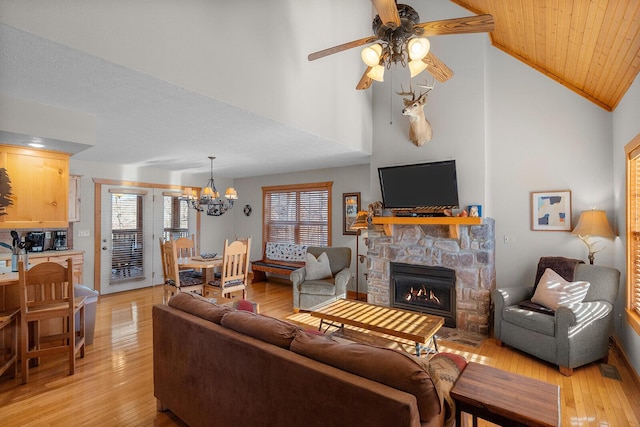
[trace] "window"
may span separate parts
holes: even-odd
[[[627,309],[628,321],[638,334],[640,334],[640,134],[625,146],[625,150],[627,166],[627,217],[626,221],[627,229],[627,289],[628,293],[627,302]]]
[[[331,192],[332,182],[316,183],[282,186],[263,187],[263,242],[280,242],[319,246],[331,246]]]
[[[143,277],[144,272],[143,257],[143,198],[144,194],[130,194],[115,192],[111,194],[112,204],[112,270],[111,283]]]
[[[164,229],[163,238],[166,239],[175,239],[181,237],[189,237],[189,211],[188,202],[184,200],[180,200],[175,194],[164,193],[163,198],[163,231]]]

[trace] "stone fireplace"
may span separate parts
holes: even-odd
[[[386,233],[370,230],[368,234],[368,251],[367,280],[368,302],[385,306],[393,306],[425,312],[430,310],[435,314],[450,318],[447,325],[467,331],[488,335],[490,326],[490,293],[495,287],[495,234],[494,220],[490,218],[483,218],[480,224],[466,225],[410,224],[394,224],[386,227]],[[398,289],[393,289],[392,268],[394,273],[398,266],[433,267],[437,277],[431,280],[432,284],[442,285],[443,279],[437,275],[453,276],[451,293],[446,293],[443,287],[437,289],[430,285],[421,292],[422,285],[419,279],[411,279],[400,289],[401,295],[397,295]],[[452,303],[446,313],[437,311],[442,309],[437,303],[449,297]],[[412,299],[418,306],[403,305],[398,298]],[[414,272],[422,273],[422,269],[416,268]]]

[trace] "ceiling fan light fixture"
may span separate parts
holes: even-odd
[[[409,56],[412,61],[421,60],[426,56],[430,49],[430,43],[428,39],[423,37],[416,37],[418,38],[413,38],[408,41],[407,48]]]
[[[368,77],[379,82],[383,82],[384,80],[384,67],[381,65],[376,65],[371,68],[371,69],[367,74]]]
[[[379,64],[382,51],[382,46],[377,43],[362,49],[361,56],[363,61],[367,66],[374,67]]]
[[[429,65],[420,59],[418,60],[413,60],[409,62],[410,75],[411,77],[412,78],[416,76],[426,69]]]

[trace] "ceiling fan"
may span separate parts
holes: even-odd
[[[445,82],[453,76],[453,71],[429,51],[429,43],[426,36],[488,32],[494,29],[494,17],[489,14],[419,23],[419,14],[410,6],[403,4],[397,4],[395,0],[370,0],[378,13],[372,23],[374,35],[308,54],[308,60],[312,61],[326,56],[353,48],[373,43],[376,43],[363,49],[362,56],[367,68],[355,89],[367,89],[371,86],[372,80],[383,81],[384,66],[389,69],[392,63],[399,63],[403,66],[409,66],[412,77],[426,69],[440,82]]]

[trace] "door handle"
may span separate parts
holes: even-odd
[[[108,249],[105,245],[104,247],[103,245],[102,250],[107,250]]]

